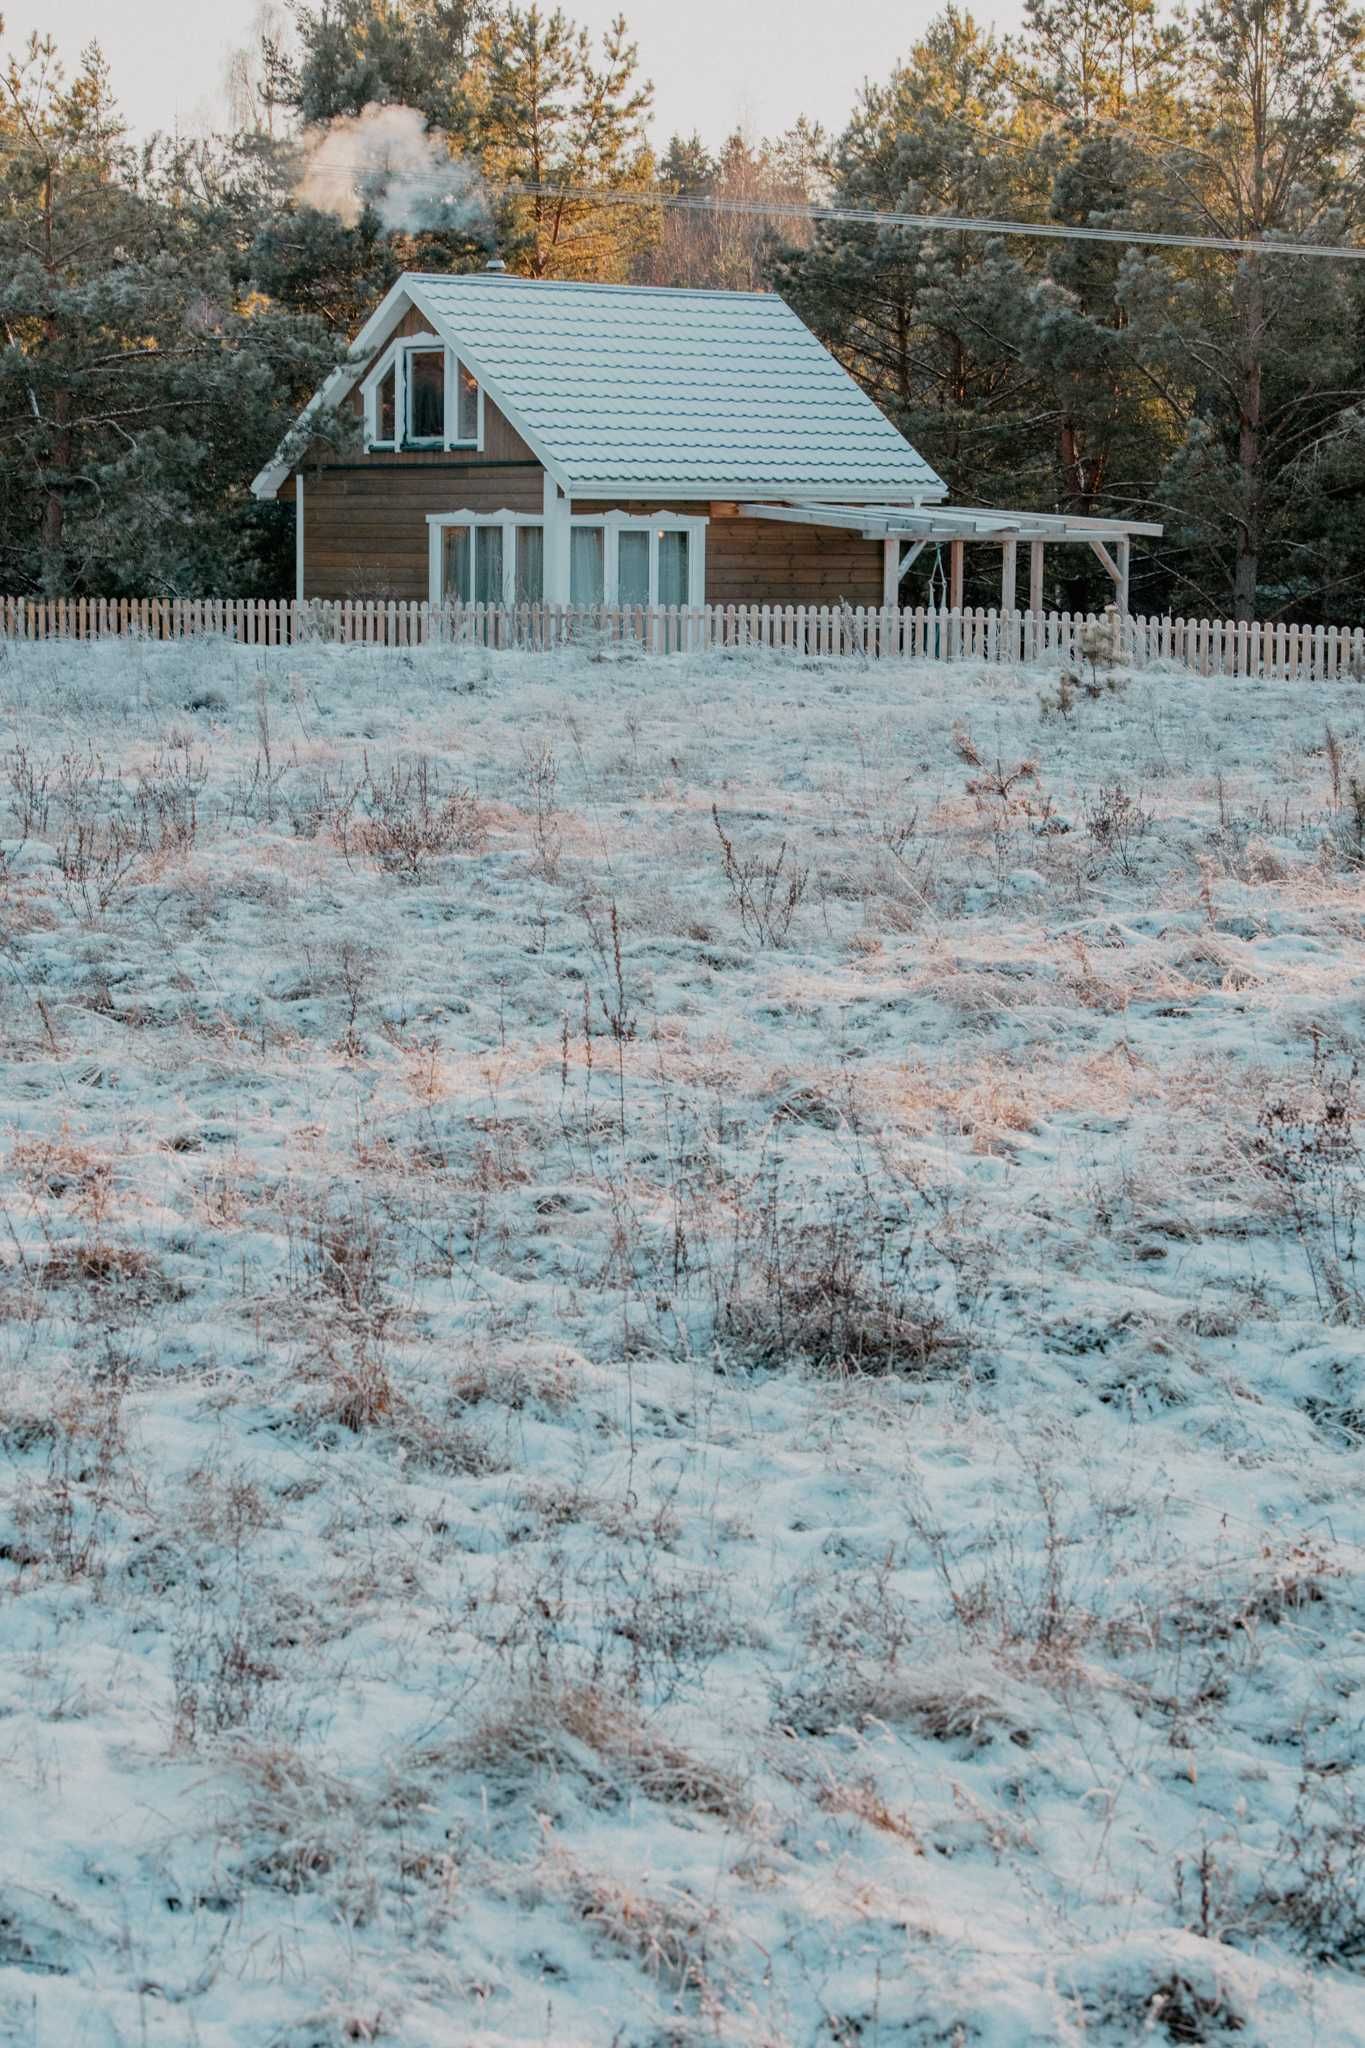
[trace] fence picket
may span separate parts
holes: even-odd
[[[165,640],[217,635],[247,646],[289,647],[311,640],[396,648],[437,644],[550,650],[587,635],[664,654],[710,648],[756,648],[805,656],[1076,665],[1083,638],[1112,616],[974,608],[735,604],[696,607],[431,605],[413,600],[278,600],[78,597],[0,598],[0,640],[97,639],[137,636]],[[1282,621],[1195,620],[1167,615],[1124,618],[1116,641],[1127,664],[1141,668],[1157,661],[1183,666],[1202,676],[1365,679],[1365,626],[1312,626]]]

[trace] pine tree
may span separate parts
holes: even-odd
[[[297,49],[274,33],[263,38],[268,95],[308,125],[359,114],[370,104],[408,105],[421,110],[430,125],[458,138],[466,133],[468,123],[467,78],[476,36],[493,18],[487,0],[315,0],[292,0],[291,12]]]
[[[1019,261],[980,236],[836,221],[820,227],[809,250],[787,249],[771,270],[779,288],[963,498],[995,503],[1030,493],[1042,471],[1036,437],[1027,427],[1036,399],[1036,377],[1020,351]],[[1007,52],[966,15],[951,6],[938,17],[885,87],[869,86],[833,153],[834,197],[848,207],[931,213],[1020,216],[1041,210],[1048,188],[1022,141]]]
[[[193,194],[187,161],[162,146],[135,156],[126,143],[98,50],[86,51],[79,74],[67,85],[52,44],[34,39],[0,78],[8,117],[0,141],[0,581],[14,589],[134,591],[249,590],[267,576],[272,522],[248,510],[246,486],[301,400],[337,352],[318,325],[279,314],[240,290],[225,237]]]
[[[1015,84],[1033,161],[1049,182],[1046,217],[1074,226],[1143,226],[1160,216],[1155,179],[1143,149],[1173,131],[1177,120],[1172,98],[1179,39],[1174,25],[1160,20],[1152,0],[1028,0],[1025,35],[1014,49]],[[1121,246],[1082,240],[1046,242],[1026,260],[1015,254],[1022,351],[1037,376],[1042,403],[1035,418],[1037,428],[1056,436],[1050,507],[1080,515],[1151,516],[1151,483],[1179,434],[1141,359],[1120,285],[1126,256]],[[1057,557],[1063,602],[1073,610],[1108,600],[1109,589],[1094,561],[1077,549]]]
[[[622,280],[630,276],[642,249],[657,232],[657,220],[647,209],[611,206],[611,191],[647,191],[654,184],[655,166],[642,129],[653,88],[638,78],[638,53],[620,16],[613,20],[602,38],[600,62],[595,58],[588,34],[557,9],[546,15],[534,4],[523,10],[514,6],[481,37],[474,81],[474,133],[483,173],[495,190],[513,183],[531,188],[526,198],[503,203],[502,224],[508,261],[527,275]],[[602,200],[582,193],[600,187]]]
[[[1238,259],[1199,256],[1165,272],[1149,261],[1133,271],[1126,298],[1146,331],[1148,360],[1188,388],[1183,444],[1168,473],[1168,487],[1222,570],[1217,583],[1204,578],[1209,600],[1248,620],[1259,615],[1266,548],[1291,549],[1301,512],[1304,456],[1324,442],[1352,438],[1359,399],[1358,286],[1342,266],[1246,254]],[[1200,6],[1189,23],[1181,76],[1186,136],[1160,153],[1166,220],[1198,233],[1256,240],[1331,240],[1343,236],[1365,197],[1365,131],[1357,88],[1365,45],[1365,20],[1336,0],[1220,0]]]

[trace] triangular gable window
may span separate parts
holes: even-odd
[[[468,448],[483,448],[483,393],[475,377],[453,351],[433,337],[424,335],[395,339],[377,360],[361,384],[366,446],[371,451]]]

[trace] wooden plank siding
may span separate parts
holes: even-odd
[[[472,463],[400,471],[394,468],[324,466],[304,471],[304,595],[309,598],[426,599],[428,592],[428,514],[467,509],[478,512],[517,511],[540,514],[543,503],[543,474],[539,465],[496,468]]]
[[[881,541],[868,541],[844,530],[740,518],[725,504],[678,500],[599,501],[574,497],[574,513],[619,509],[634,516],[664,511],[707,516],[705,602],[709,604],[826,604],[881,605],[883,589],[883,550]]]
[[[541,513],[544,476],[538,463],[496,468],[484,459],[403,469],[390,463],[313,465],[305,470],[305,597],[424,599],[428,593],[428,513],[457,511]],[[714,604],[880,605],[882,591],[882,544],[841,531],[724,516],[712,519],[707,530],[705,603]],[[706,514],[706,503],[574,499],[574,509],[585,513],[619,509],[635,515],[667,510]]]
[[[883,584],[883,544],[841,530],[723,517],[712,520],[707,530],[706,598],[708,603],[881,605]]]

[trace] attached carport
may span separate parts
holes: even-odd
[[[1042,613],[1045,548],[1058,544],[1085,545],[1094,553],[1115,585],[1114,603],[1121,613],[1128,613],[1131,544],[1134,537],[1160,537],[1163,527],[1153,523],[975,507],[812,504],[792,505],[745,503],[738,508],[742,517],[852,530],[868,540],[881,540],[884,548],[883,605],[898,607],[903,578],[926,548],[948,546],[947,609],[960,612],[963,601],[966,545],[981,543],[1001,548],[1001,611],[1016,611],[1018,547],[1025,543],[1029,551],[1029,612]]]

